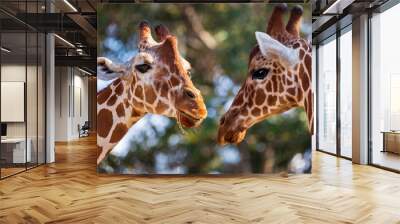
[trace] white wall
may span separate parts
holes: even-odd
[[[69,91],[69,78],[68,73],[69,69],[66,67],[56,67],[55,70],[55,141],[68,141],[68,127],[69,107],[68,103],[69,97],[68,95]]]
[[[56,67],[55,100],[55,141],[68,141],[76,139],[79,137],[78,129],[78,125],[83,125],[88,119],[88,78],[81,72],[78,69],[70,67]]]
[[[21,122],[6,122],[7,126],[7,138],[25,138],[25,134],[29,140],[29,146],[31,149],[32,161],[36,163],[36,158],[39,158],[39,164],[44,162],[44,150],[45,145],[44,138],[45,131],[44,130],[44,92],[43,85],[44,87],[42,69],[43,68],[29,65],[26,68],[25,64],[3,64],[1,67],[1,82],[24,82],[26,85],[26,108],[24,105],[21,112],[24,113],[26,109],[26,120]],[[9,108],[1,108],[2,112],[13,113]],[[36,156],[38,152],[40,156]],[[1,97],[7,97],[6,95]]]
[[[8,65],[1,65],[1,81],[11,81],[26,82],[25,77],[26,73],[25,69],[25,65],[10,64]],[[7,122],[7,137],[25,137],[25,122]],[[36,108],[36,88],[27,88],[27,104],[34,102],[34,104],[28,106]],[[35,125],[37,117],[36,113],[27,113],[28,122],[35,121]],[[36,74],[36,67],[28,66],[27,69],[28,74]],[[29,84],[36,86],[36,79],[33,83],[33,80],[29,80]],[[35,131],[36,129],[36,124],[34,128],[32,123],[27,128],[33,127]],[[2,108],[2,110],[7,110],[7,108]],[[28,138],[30,133],[28,129]],[[36,136],[36,131],[35,133]]]
[[[4,81],[18,81],[25,82],[25,65],[2,65],[1,68],[1,80]],[[10,122],[12,123],[7,123],[7,137],[25,137],[25,123],[23,122]],[[2,110],[6,110],[6,108],[1,108]]]
[[[72,129],[71,131],[71,135],[75,137],[78,137],[78,130],[77,128],[78,124],[83,125],[85,121],[88,121],[88,79],[85,75],[85,77],[81,76],[82,73],[79,73],[79,75],[75,75],[77,70],[75,70],[74,81],[74,90],[73,94],[74,94],[73,98],[74,98],[73,118],[71,121],[71,125]]]

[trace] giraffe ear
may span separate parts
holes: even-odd
[[[271,55],[275,55],[281,58],[284,63],[289,66],[293,66],[297,64],[299,61],[299,50],[290,48],[284,45],[267,34],[263,32],[256,32],[255,34],[261,53],[265,56]]]
[[[105,57],[98,57],[97,60],[97,76],[99,79],[107,81],[107,80],[111,80],[113,79],[122,77],[126,75],[128,70],[127,70],[126,66],[113,63],[111,60]]]

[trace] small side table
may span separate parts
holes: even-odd
[[[384,134],[383,135],[383,148],[382,152],[389,152],[393,153],[400,154],[400,131],[384,131],[380,133]]]
[[[2,154],[3,159],[6,163],[19,164],[25,163],[27,162],[31,162],[31,156],[32,158],[31,149],[31,145],[32,143],[30,138],[24,139],[26,138],[7,138],[5,139],[1,139],[2,149],[2,153],[4,152],[5,155]],[[25,148],[26,142],[24,141],[27,141],[27,146],[25,150]]]

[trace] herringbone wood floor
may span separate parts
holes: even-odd
[[[245,177],[174,177],[154,178],[123,176],[97,176],[95,165],[96,157],[95,138],[86,138],[85,140],[57,145],[57,163],[40,167],[10,178],[0,181],[0,223],[175,223],[375,223],[400,223],[400,175],[371,167],[354,165],[349,161],[316,152],[313,156],[313,175],[294,175],[287,178],[276,175]]]

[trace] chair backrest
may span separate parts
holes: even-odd
[[[89,129],[90,127],[90,122],[89,121],[85,121],[84,125],[81,127],[84,128]]]

